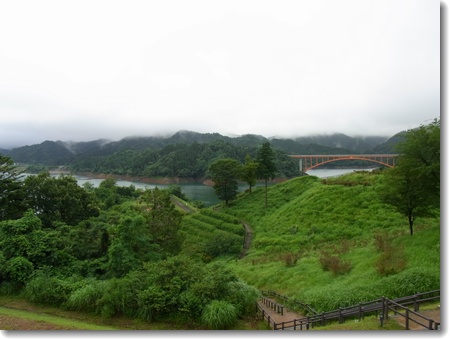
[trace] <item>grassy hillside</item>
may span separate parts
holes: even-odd
[[[246,257],[238,261],[230,261],[229,265],[247,282],[261,289],[273,290],[310,304],[319,312],[346,306],[386,296],[392,298],[440,288],[440,218],[417,220],[414,237],[409,236],[407,220],[390,206],[381,202],[379,198],[380,184],[384,175],[376,173],[355,173],[324,180],[310,176],[300,177],[268,188],[269,207],[264,209],[264,188],[256,188],[252,194],[243,194],[232,206],[221,210],[244,220],[252,226],[254,236],[251,249]]]
[[[215,211],[210,208],[207,208],[183,217],[181,229],[183,240],[182,253],[192,256],[196,256],[207,262],[220,256],[230,256],[237,257],[240,253],[244,238],[245,231],[242,225],[236,217],[225,213]]]

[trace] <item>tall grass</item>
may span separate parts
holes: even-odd
[[[222,211],[245,220],[251,225],[253,232],[252,246],[246,257],[238,262],[231,261],[227,264],[243,279],[261,289],[273,290],[311,304],[314,308],[324,311],[379,298],[384,295],[392,298],[440,288],[440,218],[417,219],[416,232],[412,238],[408,233],[408,223],[405,217],[396,212],[394,208],[382,202],[379,197],[382,174],[358,173],[347,175],[324,182],[314,177],[304,176],[269,188],[269,209],[262,209],[264,202],[264,192],[256,190],[251,194],[242,195],[229,207],[224,207]],[[375,235],[387,235],[389,244],[383,249],[377,248]],[[335,252],[345,244],[347,252]]]
[[[214,300],[206,306],[202,314],[201,320],[205,325],[211,329],[218,330],[223,330],[227,329],[232,326],[237,322],[237,312],[235,307],[231,303],[224,301]]]

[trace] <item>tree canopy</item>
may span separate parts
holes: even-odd
[[[267,183],[269,179],[271,180],[275,177],[277,170],[275,159],[275,154],[271,147],[270,142],[265,142],[258,151],[257,158],[258,167],[256,172],[259,179],[264,179],[265,183],[265,205],[267,208]]]
[[[238,191],[238,180],[241,176],[241,172],[242,166],[239,162],[233,159],[226,158],[224,159],[220,159],[211,164],[209,168],[209,172],[214,183],[214,189],[218,197],[225,202],[226,206],[232,200],[236,198]]]
[[[440,204],[440,120],[436,120],[428,125],[423,125],[416,129],[410,130],[405,134],[405,140],[398,145],[398,150],[400,154],[398,164],[395,168],[388,170],[386,174],[382,194],[383,199],[397,208],[399,212],[406,216],[408,219],[410,235],[413,235],[413,228],[416,218],[422,216],[427,216],[433,213],[435,209],[438,209]]]

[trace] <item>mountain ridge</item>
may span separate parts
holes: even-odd
[[[270,142],[273,148],[287,154],[329,154],[352,153],[393,153],[395,146],[401,138],[401,132],[390,138],[378,136],[352,137],[339,133],[328,135],[320,135],[292,138],[279,138],[275,137],[267,138],[261,135],[249,134],[233,137],[225,136],[218,133],[202,133],[185,130],[181,130],[170,136],[129,136],[117,141],[102,139],[84,142],[45,141],[39,144],[27,145],[2,152],[18,163],[52,166],[68,165],[80,160],[92,162],[96,159],[111,157],[127,153],[144,153],[150,150],[154,152],[164,150],[166,154],[174,151],[166,149],[170,146],[180,145],[209,144],[214,145],[214,149],[220,154],[217,150],[227,145],[248,150],[260,147],[263,142]]]

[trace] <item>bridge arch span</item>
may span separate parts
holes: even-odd
[[[389,167],[393,167],[395,166],[384,162],[370,159],[357,157],[352,157],[354,158],[340,158],[328,160],[321,162],[309,167],[306,171],[309,170],[314,169],[320,166],[325,164],[334,162],[338,161],[349,160],[359,160],[368,161],[374,163],[380,164]]]
[[[289,155],[293,158],[299,159],[299,169],[301,172],[305,172],[309,170],[325,164],[337,161],[350,160],[358,160],[367,161],[375,163],[389,167],[395,167],[398,158],[398,154],[348,154],[344,155]]]

